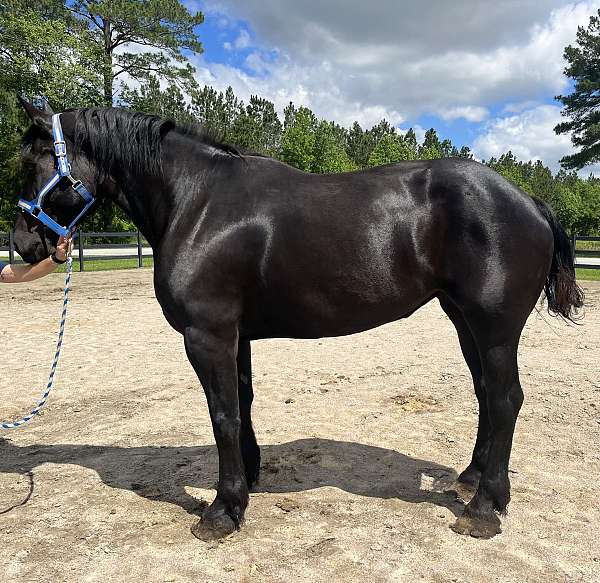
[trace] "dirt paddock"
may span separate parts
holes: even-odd
[[[207,544],[194,538],[189,529],[214,493],[217,459],[204,396],[184,353],[181,338],[168,327],[154,298],[149,270],[76,275],[65,347],[56,390],[46,411],[28,428],[0,435],[0,570],[4,580],[24,582],[384,582],[599,582],[600,570],[600,284],[586,283],[587,307],[584,323],[578,328],[534,312],[527,325],[520,348],[521,376],[526,398],[517,427],[511,463],[512,502],[500,536],[486,542],[457,535],[449,527],[463,505],[444,490],[469,460],[476,429],[476,401],[454,330],[435,301],[408,319],[355,336],[314,341],[281,340],[254,342],[255,426],[263,456],[262,477],[250,501],[245,528],[222,542]],[[56,275],[30,286],[1,286],[3,367],[0,383],[0,412],[4,420],[29,410],[43,388],[53,352],[63,277]]]

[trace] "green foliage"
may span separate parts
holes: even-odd
[[[574,146],[582,148],[577,152],[564,157],[560,162],[566,169],[580,169],[587,165],[600,161],[600,76],[599,72],[600,54],[600,9],[596,15],[591,17],[587,28],[578,27],[576,42],[577,46],[567,46],[564,51],[564,57],[568,64],[564,71],[565,75],[573,79],[575,88],[570,95],[557,97],[565,106],[561,114],[571,120],[558,124],[554,131],[558,134],[572,132],[571,139]]]
[[[235,96],[231,87],[228,87],[225,93],[219,93],[210,86],[206,86],[202,89],[194,89],[191,93],[191,103],[192,113],[197,121],[222,139],[227,142],[234,143],[234,124],[237,117],[241,115],[244,109],[244,104]]]
[[[139,82],[146,81],[152,76],[157,76],[172,83],[184,83],[191,80],[194,69],[189,63],[183,51],[202,52],[202,47],[194,28],[203,22],[204,18],[201,12],[192,13],[180,0],[76,0],[65,4],[65,9],[72,14],[79,23],[84,25],[89,45],[93,48],[103,79],[103,98],[106,105],[113,105],[115,83],[125,75]],[[130,50],[131,46],[149,48],[144,50]]]
[[[410,145],[406,143],[402,136],[394,134],[385,134],[379,141],[369,156],[368,163],[370,167],[394,163],[403,160],[415,159],[414,153],[411,149]]]
[[[15,99],[18,94],[33,100],[43,95],[54,109],[60,110],[77,105],[83,106],[96,104],[101,96],[98,90],[100,77],[93,72],[91,53],[77,36],[68,33],[69,17],[64,11],[61,3],[42,1],[5,0],[0,7],[0,193],[0,229],[6,229],[14,220],[14,205],[20,193],[22,182],[22,170],[19,157],[20,136],[30,123]]]
[[[276,155],[280,149],[282,133],[282,125],[277,114],[273,103],[256,96],[251,96],[249,104],[241,108],[233,124],[231,141],[236,144],[248,150],[268,155]]]
[[[365,168],[368,164],[368,159],[373,147],[371,141],[358,123],[355,121],[351,128],[347,133],[346,138],[346,152],[348,156],[358,168]]]
[[[424,159],[436,159],[444,157],[444,145],[440,141],[436,131],[432,128],[426,132],[423,144],[419,147],[418,154],[419,158]]]
[[[14,219],[16,202],[22,182],[20,161],[18,156],[19,140],[18,130],[21,126],[20,112],[16,109],[16,105],[5,96],[1,96],[5,98],[0,103],[0,191],[2,195],[0,199],[0,231],[7,232]]]
[[[493,158],[488,161],[488,165],[524,191],[545,201],[551,205],[564,228],[569,232],[581,235],[600,235],[600,180],[591,176],[585,180],[581,179],[575,172],[560,171],[556,176],[540,161],[519,162],[512,153],[508,152],[497,159]]]
[[[314,161],[315,137],[315,133],[317,126],[317,119],[311,110],[305,107],[301,107],[292,111],[283,133],[282,141],[281,158],[284,162],[301,170],[308,171],[312,169]]]
[[[135,89],[122,84],[119,102],[134,109],[174,119],[179,124],[200,123],[225,142],[274,157],[307,172],[341,172],[420,158],[433,159],[454,156],[472,158],[469,147],[456,148],[450,140],[440,138],[434,128],[428,130],[421,144],[412,128],[403,133],[383,119],[368,130],[355,122],[348,130],[328,120],[319,120],[309,108],[288,104],[281,120],[272,102],[253,95],[246,104],[229,88],[222,93],[209,86],[200,87],[193,81],[191,65],[186,61],[184,51],[199,52],[203,49],[196,35],[196,26],[204,20],[200,13],[193,13],[179,0],[75,0],[64,4],[61,0],[0,0],[0,193],[0,230],[7,229],[13,221],[14,205],[23,178],[19,158],[19,135],[29,125],[14,97],[19,93],[31,99],[46,98],[55,110],[112,103],[116,84],[127,76],[135,80]],[[572,172],[560,171],[556,176],[540,162],[520,162],[510,152],[487,163],[522,189],[551,203],[566,229],[579,234],[600,234],[600,180],[591,177],[585,181]],[[579,167],[600,157],[600,78],[597,65],[600,60],[600,15],[591,19],[589,28],[578,32],[578,47],[565,49],[569,66],[566,72],[576,80],[575,93],[562,99],[572,120],[557,129],[574,132],[574,143],[584,149],[566,162],[568,167]],[[87,230],[132,229],[129,219],[110,204],[103,204],[87,222]],[[126,52],[133,44],[141,51]]]
[[[35,98],[43,95],[54,108],[60,110],[77,104],[81,106],[99,103],[99,75],[94,72],[94,54],[79,35],[71,34],[72,22],[68,14],[61,9],[61,5],[49,2],[25,2],[21,0],[7,0],[0,9],[0,85],[3,95],[3,103],[13,102],[17,93],[30,98]]]
[[[331,173],[351,171],[356,169],[356,165],[350,158],[346,152],[345,147],[345,134],[344,129],[332,122],[328,122],[323,120],[318,125],[315,132],[313,159],[311,170],[316,173]]]
[[[147,82],[135,89],[126,88],[122,91],[121,98],[123,102],[136,111],[153,114],[172,119],[183,125],[191,123],[195,120],[190,104],[187,102],[183,93],[177,85],[169,85],[165,90],[161,90],[159,78],[151,77]]]

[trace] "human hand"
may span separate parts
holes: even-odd
[[[66,261],[68,254],[71,252],[73,244],[71,236],[65,237],[61,236],[57,244],[55,254],[57,258],[61,261]]]

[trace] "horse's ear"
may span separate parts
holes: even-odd
[[[44,103],[43,112],[47,115],[51,116],[54,115],[54,111],[53,111],[48,102],[49,101],[44,101]]]
[[[51,120],[52,114],[50,109],[45,107],[44,110],[40,110],[30,103],[19,96],[18,99],[33,124],[44,130],[48,135],[52,136],[52,122]]]

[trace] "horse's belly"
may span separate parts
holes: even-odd
[[[406,289],[392,295],[370,295],[363,290],[363,294],[345,293],[334,295],[317,289],[274,297],[270,295],[270,301],[262,301],[251,319],[242,326],[253,337],[279,337],[312,338],[347,335],[370,329],[408,316],[432,298],[436,294],[430,289],[426,294],[422,290]]]

